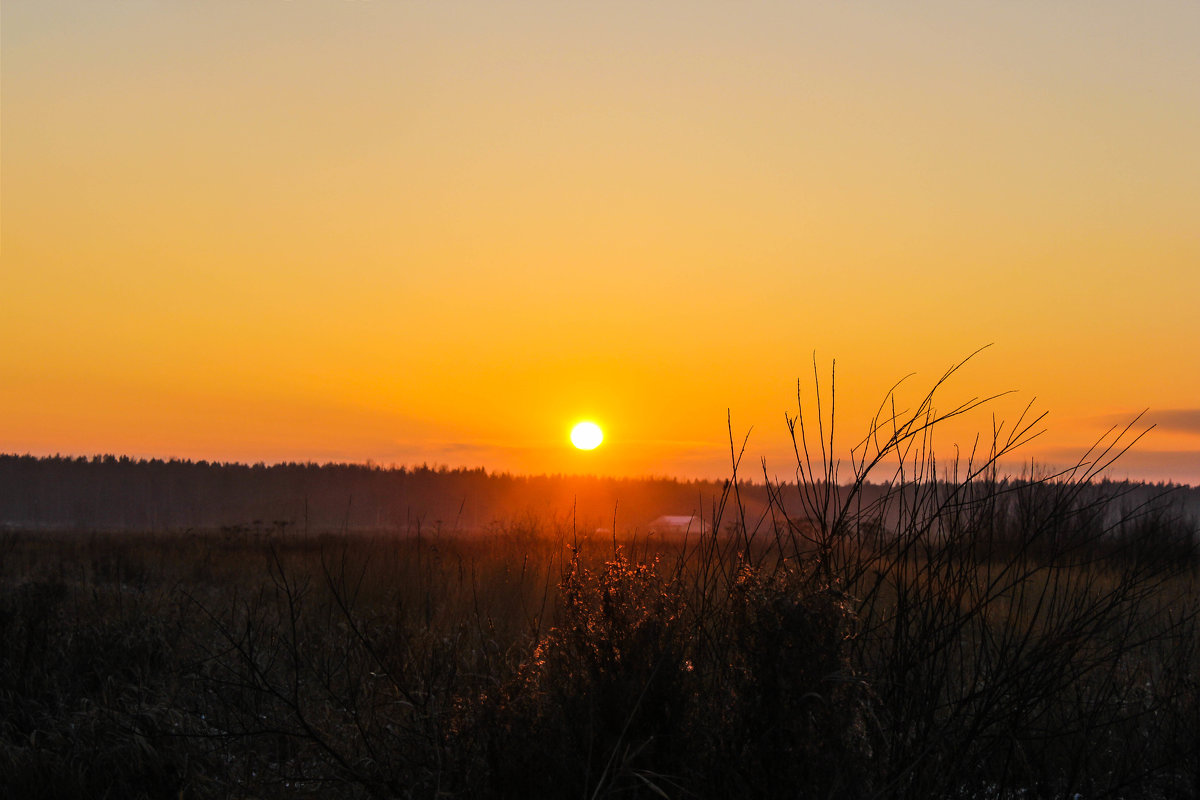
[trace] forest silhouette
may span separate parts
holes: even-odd
[[[140,459],[111,455],[87,457],[0,455],[0,526],[12,530],[143,531],[214,531],[276,533],[410,533],[438,531],[482,534],[519,522],[540,525],[563,524],[588,535],[598,530],[646,534],[660,516],[711,518],[727,481],[681,480],[665,477],[622,478],[569,475],[517,475],[443,466],[383,467],[369,464],[317,463],[246,464],[180,460]],[[739,482],[739,498],[748,519],[762,518],[773,502],[794,518],[804,516],[801,498],[792,485],[771,486],[753,479]],[[1101,496],[1122,495],[1128,503],[1141,504],[1166,492],[1183,508],[1200,510],[1200,487],[1142,483],[1098,481],[1094,492]],[[866,484],[863,493],[874,498],[883,488]]]

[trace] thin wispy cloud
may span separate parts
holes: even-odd
[[[1192,408],[1188,409],[1175,409],[1152,412],[1147,415],[1150,421],[1167,430],[1179,432],[1196,433],[1200,434],[1200,408]]]
[[[1138,422],[1147,426],[1154,425],[1158,430],[1180,433],[1200,434],[1200,408],[1180,408],[1176,409],[1147,410]],[[1096,422],[1105,426],[1122,426],[1127,424],[1136,417],[1136,413],[1109,414],[1098,418]]]

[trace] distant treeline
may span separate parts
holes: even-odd
[[[420,531],[483,531],[527,524],[575,526],[581,533],[616,526],[618,531],[646,531],[653,520],[664,515],[710,518],[725,486],[720,481],[684,481],[667,478],[609,478],[554,475],[525,476],[471,469],[420,466],[392,468],[355,464],[284,463],[275,465],[134,459],[110,455],[83,457],[0,455],[0,528],[38,530],[260,530],[266,532]],[[1200,489],[1159,484],[1101,483],[1093,491],[1106,496],[1120,494],[1131,507],[1168,492],[1173,506],[1193,515],[1200,511]],[[722,516],[723,527],[744,517],[749,526],[774,524],[767,516],[768,490],[760,483],[743,483]],[[775,505],[797,521],[808,516],[793,488],[784,486]],[[859,497],[869,499],[880,490],[869,486]]]
[[[709,515],[723,487],[720,482],[660,478],[628,479],[552,475],[522,476],[471,469],[420,466],[392,468],[354,464],[285,463],[275,465],[132,459],[124,456],[44,457],[0,455],[0,525],[9,529],[170,530],[238,528],[308,532],[351,531],[479,530],[528,522],[576,524],[587,532],[616,523],[619,530],[642,528],[660,515]],[[765,489],[747,487],[742,500],[757,509],[765,506]]]

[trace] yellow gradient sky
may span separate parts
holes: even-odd
[[[1025,455],[1057,463],[1070,459],[1113,423],[1148,407],[1157,427],[1122,464],[1126,475],[1200,483],[1200,3],[1173,2],[674,3],[4,0],[2,14],[2,277],[0,281],[0,451],[249,460],[341,460],[483,466],[493,470],[718,476],[727,474],[726,410],[739,437],[753,426],[749,452],[787,474],[783,413],[795,411],[796,380],[837,358],[839,425],[857,434],[891,382],[912,371],[914,391],[982,344],[995,343],[954,380],[944,401],[1015,388],[994,410],[1005,418],[1035,395],[1050,430]],[[590,454],[571,450],[566,434],[583,417],[605,426],[605,445]],[[948,430],[946,449],[974,428]]]

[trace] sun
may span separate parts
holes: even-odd
[[[603,433],[599,426],[592,422],[585,422],[576,424],[570,434],[571,441],[576,448],[583,450],[592,450],[599,446],[604,438]]]

